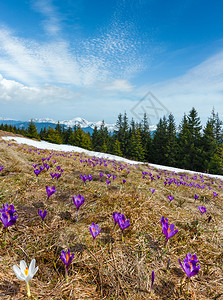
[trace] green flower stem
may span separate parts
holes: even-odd
[[[68,268],[69,267],[65,266],[65,274],[66,282],[68,282]]]
[[[31,297],[30,289],[29,282],[25,283],[27,284],[27,296],[30,297]]]
[[[124,238],[123,231],[122,232],[122,237],[121,235],[122,242],[124,242]]]

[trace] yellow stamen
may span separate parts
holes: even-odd
[[[167,233],[170,233],[170,227],[168,227]]]
[[[66,256],[66,260],[68,263],[70,256],[67,252]]]
[[[28,267],[27,266],[25,270],[24,271],[26,277],[28,274]]]
[[[95,232],[95,228],[93,226],[92,231]]]

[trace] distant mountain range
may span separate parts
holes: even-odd
[[[89,132],[91,135],[93,132],[93,130],[96,125],[98,129],[99,129],[102,123],[102,121],[94,122],[90,122],[84,119],[85,118],[76,117],[75,119],[69,120],[60,121],[59,120],[61,126],[63,126],[64,125],[66,129],[70,127],[72,128],[76,125],[77,126],[79,125],[85,132]],[[58,121],[53,121],[55,120],[47,118],[45,119],[32,119],[32,120],[35,124],[38,131],[38,132],[45,127],[47,129],[50,127],[54,128],[58,122]],[[1,118],[0,116],[0,124],[5,124],[15,126],[18,128],[27,128],[30,121],[23,121],[15,120],[7,118]],[[111,124],[105,123],[106,128],[107,126],[108,132],[114,132],[115,128],[116,128],[116,124]],[[150,126],[150,130],[153,132],[156,128],[156,126]]]

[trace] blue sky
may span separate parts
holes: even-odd
[[[188,113],[193,106],[197,109],[204,124],[213,107],[223,120],[223,21],[222,16],[223,2],[215,0],[211,1],[174,0],[170,1],[156,0],[43,0],[7,0],[0,3],[0,116],[23,120],[48,117],[57,120],[71,119],[78,116],[85,118],[90,121],[104,120],[108,123],[116,122],[118,114],[126,111],[129,117],[140,120],[143,112],[147,112],[151,124],[156,124],[161,116],[172,111],[178,124],[184,113]]]

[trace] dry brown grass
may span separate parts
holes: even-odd
[[[213,190],[183,187],[173,184],[164,186],[164,178],[169,176],[162,174],[160,179],[151,181],[148,175],[143,179],[140,171],[148,171],[147,165],[129,166],[130,172],[127,176],[126,170],[116,171],[113,165],[93,167],[79,162],[78,156],[75,162],[73,157],[53,156],[50,161],[51,169],[47,172],[43,171],[36,180],[32,164],[41,162],[41,158],[50,155],[49,150],[40,155],[34,152],[25,151],[22,146],[10,146],[3,141],[0,145],[0,163],[4,168],[0,175],[0,206],[7,202],[14,205],[18,215],[17,224],[9,228],[6,238],[2,224],[0,229],[0,299],[25,299],[26,295],[25,284],[17,279],[12,269],[13,264],[18,265],[23,258],[29,264],[32,258],[36,259],[39,270],[31,281],[31,291],[33,299],[200,299],[222,299],[223,295],[223,225],[222,220],[223,208],[222,204],[223,188],[219,188],[220,180],[205,178],[205,183],[210,183]],[[177,258],[183,259],[188,252],[197,254],[201,267],[200,271],[191,281],[188,286]],[[49,172],[57,170],[52,163],[53,158],[64,170],[63,175],[55,184],[57,192],[46,201],[45,185],[53,185]],[[124,244],[121,240],[121,233],[117,226],[113,234],[113,211],[120,211],[130,220],[131,226],[124,231]],[[160,222],[162,216],[168,218],[170,223],[174,223],[179,230],[177,234],[169,240],[167,250]],[[66,251],[69,247],[75,254],[74,259],[69,269],[69,282],[65,280],[64,267],[59,255],[62,249]],[[79,222],[76,222],[76,209],[71,199],[76,193],[85,196],[85,204],[80,208]],[[98,223],[102,229],[100,234],[96,239],[96,245],[94,249],[88,225],[93,222]],[[99,180],[99,172],[110,173],[118,176],[108,189],[104,180]],[[48,210],[44,229],[37,212],[40,207]],[[93,180],[84,186],[80,178],[80,174],[93,174]],[[151,274],[153,269],[156,275],[153,292],[150,292]],[[206,206],[208,214],[200,215],[197,204]],[[175,199],[170,203],[167,197],[174,194]],[[200,195],[195,204],[194,193]],[[126,185],[121,184],[123,177],[127,179]],[[206,220],[209,215],[213,216],[209,224]],[[156,188],[155,194],[151,194],[150,188]],[[218,197],[213,198],[213,191],[218,193]],[[153,170],[154,177],[160,172]],[[83,154],[82,159],[86,158]]]

